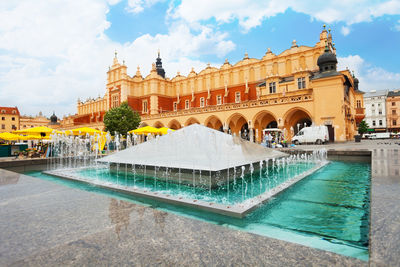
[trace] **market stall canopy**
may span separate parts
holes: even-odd
[[[23,138],[25,137],[16,134],[5,132],[4,133],[0,133],[0,139],[8,141],[27,140]]]
[[[162,127],[158,129],[159,133],[163,135],[168,134],[169,132],[173,132],[176,131],[166,127]]]
[[[25,136],[20,136],[23,138],[20,140],[41,140],[45,139],[46,140],[50,140],[50,136],[44,136],[44,137],[40,135],[29,135]]]
[[[43,137],[48,136],[53,133],[62,133],[64,132],[54,130],[54,129],[48,127],[42,126],[38,127],[36,127],[25,129],[14,131],[12,132],[15,134],[34,135],[39,135]]]
[[[87,135],[85,134],[93,135],[97,134],[104,135],[107,133],[96,129],[95,129],[87,127],[83,127],[79,128],[65,131],[65,132],[68,135]]]
[[[148,126],[146,126],[144,127],[129,131],[129,133],[133,133],[137,135],[142,134],[159,134],[159,129],[158,129],[154,127]]]

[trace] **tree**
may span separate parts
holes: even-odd
[[[106,113],[104,117],[104,122],[106,131],[109,131],[113,136],[116,131],[120,134],[126,135],[128,131],[135,129],[138,127],[141,121],[140,115],[135,111],[131,109],[127,102],[123,102],[119,107],[113,108]]]
[[[368,131],[369,126],[364,120],[360,122],[358,129],[358,131],[361,136]]]

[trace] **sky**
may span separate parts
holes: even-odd
[[[35,115],[42,111],[45,116],[50,116],[54,111],[59,118],[71,114],[75,114],[77,99],[84,100],[104,95],[107,69],[112,63],[115,51],[120,62],[125,61],[129,75],[134,75],[138,66],[143,76],[147,75],[160,49],[166,76],[173,79],[179,70],[182,75],[187,75],[193,66],[198,73],[209,63],[219,68],[227,58],[232,65],[241,60],[247,51],[249,57],[261,59],[269,47],[277,55],[290,47],[293,40],[299,45],[314,46],[318,41],[324,23],[331,29],[337,52],[339,71],[349,67],[360,80],[360,89],[364,91],[390,89],[400,89],[400,0],[354,0],[318,1],[304,0],[300,1],[286,0],[183,0],[177,1],[151,0],[8,0],[0,2],[0,106],[17,106],[21,114]]]

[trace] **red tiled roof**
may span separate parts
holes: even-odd
[[[17,107],[0,107],[0,114],[18,115],[20,115],[19,111]],[[15,111],[15,113],[12,112]]]

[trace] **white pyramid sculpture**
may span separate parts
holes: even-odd
[[[218,171],[234,167],[246,165],[268,159],[285,156],[286,154],[242,139],[198,124],[194,124],[189,126],[168,134],[115,153],[98,160],[100,162],[118,163],[173,168],[187,169],[205,171]]]

